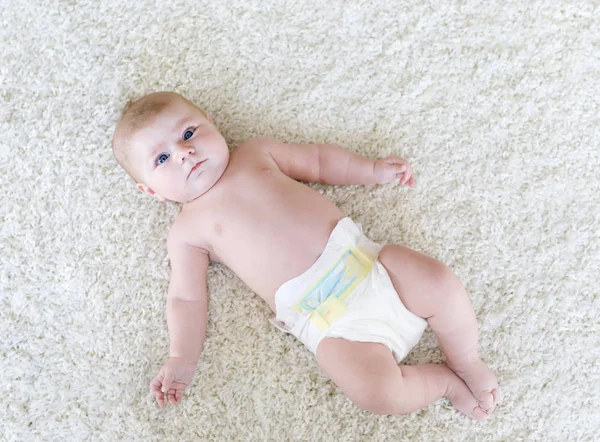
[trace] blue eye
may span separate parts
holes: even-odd
[[[164,163],[169,157],[169,155],[164,153],[157,157],[156,163],[159,165]]]
[[[189,140],[187,139],[191,138],[194,133],[194,131],[190,129],[189,129],[184,132],[183,137],[184,140]]]

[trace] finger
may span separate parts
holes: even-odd
[[[175,393],[175,398],[177,403],[181,402],[181,401],[183,397],[184,390],[182,389],[177,389]]]
[[[401,181],[401,184],[404,185],[408,183],[412,176],[412,172],[411,170],[407,170],[404,174],[404,175]]]
[[[402,164],[398,163],[399,164],[392,164],[394,168],[396,173],[402,173],[406,171],[407,169],[407,168],[406,164]]]
[[[405,164],[406,162],[403,158],[394,156],[390,156],[385,159],[389,164]]]
[[[159,406],[164,407],[164,395],[162,391],[160,390],[160,386],[155,390],[153,386],[153,391],[152,393],[153,397],[159,405]]]
[[[168,370],[164,373],[164,377],[162,381],[162,392],[167,392],[171,387],[171,386],[175,379],[175,375],[174,371],[170,370]]]
[[[415,185],[416,181],[414,177],[415,176],[412,176],[409,181],[408,184],[412,189]]]
[[[169,389],[167,392],[167,397],[169,404],[174,405],[176,404],[175,391],[175,389]]]
[[[396,178],[398,178],[398,183],[399,181],[400,185],[403,185],[411,178],[410,171],[404,171],[406,172],[396,174]]]
[[[154,396],[155,399],[161,408],[165,406],[164,397],[163,393],[159,391],[160,392],[155,393]]]
[[[164,380],[164,375],[163,373],[159,373],[151,382],[150,384],[151,392],[155,393],[161,391],[162,384],[163,378]]]

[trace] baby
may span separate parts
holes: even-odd
[[[357,406],[378,414],[402,414],[421,409],[444,396],[460,411],[473,419],[485,419],[499,400],[500,390],[495,376],[478,355],[478,333],[475,315],[462,283],[444,264],[400,245],[381,246],[367,239],[361,228],[321,194],[298,181],[337,185],[390,183],[395,181],[413,188],[415,181],[409,162],[394,156],[373,160],[332,145],[287,144],[271,139],[251,139],[229,153],[228,146],[209,115],[176,93],[158,91],[129,104],[118,123],[113,138],[114,157],[136,182],[139,190],[158,199],[184,203],[166,240],[171,266],[166,311],[170,340],[169,358],[151,382],[151,392],[160,406],[179,403],[192,378],[202,350],[207,321],[207,267],[211,261],[226,265],[269,305],[275,314],[274,326],[297,337],[315,354],[318,365]],[[428,323],[433,330],[446,357],[446,364],[398,365],[420,338]]]

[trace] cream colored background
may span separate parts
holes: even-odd
[[[1,440],[117,440],[138,441],[179,440],[436,441],[595,440],[600,429],[599,298],[600,250],[599,176],[600,8],[595,1],[327,1],[75,1],[7,0],[0,10],[0,182],[0,304]],[[506,399],[489,421],[477,424],[461,416],[445,400],[410,416],[379,417],[357,410],[319,371],[308,350],[268,325],[269,309],[223,266],[210,268],[210,317],[206,346],[194,381],[182,406],[161,410],[150,402],[146,386],[168,351],[163,306],[169,276],[164,237],[178,208],[142,197],[114,162],[109,145],[113,126],[126,100],[154,90],[176,90],[210,112],[232,147],[253,136],[272,136],[288,142],[331,142],[372,157],[400,153],[413,163],[418,183],[414,191],[388,186],[317,187],[362,225],[371,238],[382,243],[401,243],[445,261],[460,276],[471,295],[480,325],[482,356],[498,374]],[[441,361],[441,355],[429,330],[406,362]]]

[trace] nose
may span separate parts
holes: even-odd
[[[177,146],[176,156],[179,164],[183,164],[188,158],[189,156],[194,154],[195,153],[195,149],[191,146],[187,145],[182,145],[184,146]]]

